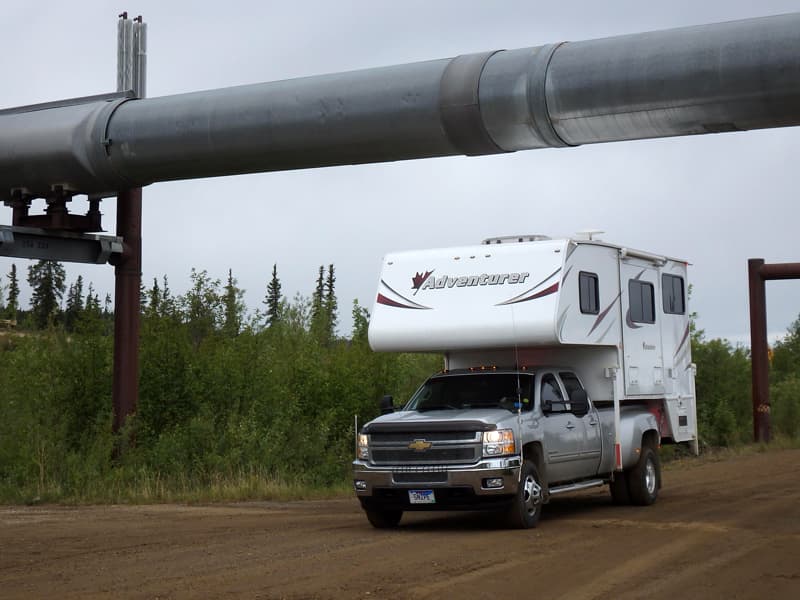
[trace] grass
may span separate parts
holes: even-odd
[[[279,501],[318,500],[344,496],[352,492],[349,482],[345,480],[333,485],[324,485],[306,482],[299,479],[294,481],[281,479],[253,472],[230,474],[215,473],[202,478],[183,476],[168,476],[142,469],[134,472],[121,468],[115,468],[105,475],[67,486],[56,482],[50,482],[26,488],[0,486],[0,504],[35,504],[52,503],[72,505],[97,504],[211,503],[260,500],[265,501]]]
[[[99,474],[86,471],[72,474],[63,482],[46,479],[22,487],[0,482],[0,504],[29,505],[49,503],[69,505],[102,504],[141,504],[174,503],[199,504],[250,501],[271,501],[284,502],[306,500],[317,500],[346,497],[352,493],[349,479],[344,475],[334,484],[324,484],[299,476],[293,479],[282,478],[253,469],[230,473],[214,472],[202,476],[178,474],[168,475],[142,467],[118,466]],[[727,447],[703,447],[700,456],[693,456],[685,445],[668,445],[661,448],[662,461],[666,470],[690,468],[710,462],[716,462],[766,452],[800,448],[800,438],[776,436],[770,444],[746,444]]]

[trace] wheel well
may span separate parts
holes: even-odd
[[[653,429],[644,432],[642,439],[642,447],[651,447],[656,450],[660,444],[660,439],[659,435],[657,431]]]
[[[540,442],[530,442],[523,447],[523,459],[530,460],[535,464],[542,486],[547,490],[547,474],[542,447]]]
[[[544,467],[542,447],[540,442],[530,442],[523,447],[523,458],[529,460],[533,461],[539,471]]]

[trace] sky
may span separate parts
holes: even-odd
[[[543,234],[558,237],[589,229],[603,230],[602,240],[690,261],[691,305],[708,337],[749,344],[747,258],[764,258],[768,263],[800,261],[797,157],[800,150],[800,127],[758,131],[592,145],[575,148],[538,150],[483,157],[456,157],[151,184],[143,190],[143,280],[147,286],[166,274],[174,293],[186,292],[192,267],[224,281],[231,268],[250,309],[260,308],[275,263],[286,296],[311,295],[320,265],[335,264],[342,334],[349,334],[352,299],[371,309],[383,255],[391,251],[466,245],[500,235]],[[150,97],[435,59],[486,50],[518,48],[798,11],[798,2],[773,0],[675,0],[667,2],[564,0],[559,3],[467,0],[382,2],[374,0],[303,1],[209,1],[3,0],[0,11],[0,108],[115,91],[117,16],[124,10],[148,23],[147,93]],[[800,315],[800,280],[767,283],[768,330],[773,341]],[[81,275],[101,294],[113,293],[113,269],[109,266],[67,264],[68,284]],[[114,233],[115,200],[102,203],[105,228]],[[0,224],[11,224],[11,208],[0,207]],[[12,259],[0,258],[0,275],[10,272]],[[13,260],[24,277],[29,261]],[[71,209],[84,213],[86,204],[76,199]]]

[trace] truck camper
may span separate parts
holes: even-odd
[[[614,502],[646,505],[655,502],[661,483],[658,450],[661,444],[686,442],[697,452],[696,412],[687,297],[687,261],[593,240],[592,235],[558,239],[537,235],[487,239],[480,245],[396,253],[385,256],[369,329],[369,343],[375,351],[442,353],[444,370],[428,379],[398,411],[385,398],[383,414],[357,432],[357,455],[353,465],[354,489],[371,523],[378,528],[395,526],[407,510],[495,509],[504,511],[513,527],[535,527],[542,507],[553,495],[608,484]]]

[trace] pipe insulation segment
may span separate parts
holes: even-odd
[[[24,198],[47,196],[55,185],[74,193],[115,196],[116,191],[160,181],[465,154],[476,155],[603,142],[800,125],[800,13],[515,50],[497,51],[410,64],[154,98],[89,102],[85,104],[0,111],[0,200],[11,200],[15,191]]]
[[[558,135],[569,144],[580,144],[745,130],[797,125],[800,117],[800,13],[631,35],[565,44],[555,52],[547,73],[547,107]]]

